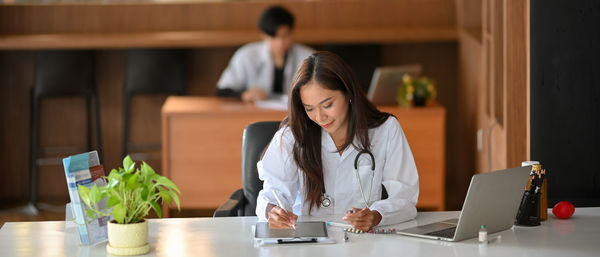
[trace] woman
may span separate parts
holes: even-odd
[[[415,217],[418,194],[418,176],[414,160],[403,131],[397,119],[389,114],[378,111],[366,98],[349,66],[340,57],[328,52],[318,52],[304,60],[297,72],[291,90],[289,112],[280,129],[275,135],[258,164],[259,178],[264,181],[263,188],[258,196],[256,213],[261,220],[267,220],[272,228],[286,228],[294,225],[299,215],[320,215],[345,214],[343,219],[358,229],[367,231],[375,226],[399,223]],[[390,196],[382,201],[382,184]],[[273,191],[280,197],[283,206],[278,206]]]
[[[289,89],[283,86],[290,85],[294,73],[302,60],[314,52],[311,48],[292,42],[292,34],[294,26],[294,17],[290,12],[282,7],[276,6],[267,9],[263,12],[259,20],[259,27],[262,33],[263,41],[246,44],[236,51],[227,67],[222,74],[217,84],[217,96],[234,97],[246,101],[266,100],[269,96],[286,95]]]

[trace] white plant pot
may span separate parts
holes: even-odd
[[[108,238],[109,242],[107,245],[107,252],[113,255],[140,255],[149,252],[151,246],[147,243],[148,235],[148,224],[146,220],[142,222],[131,224],[119,224],[113,221],[108,223]]]

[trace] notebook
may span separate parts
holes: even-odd
[[[373,75],[367,96],[372,103],[376,105],[397,105],[397,91],[402,82],[402,78],[405,74],[409,74],[414,79],[421,73],[421,65],[406,65],[404,66],[389,66],[377,67],[374,72]]]
[[[508,229],[513,225],[521,198],[525,189],[532,166],[525,166],[487,173],[474,175],[471,180],[461,213],[458,219],[451,219],[398,231],[397,234],[432,239],[448,241],[459,241],[475,237],[477,236],[481,225],[485,225],[488,233],[492,233]]]

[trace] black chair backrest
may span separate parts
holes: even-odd
[[[258,177],[257,167],[256,165],[262,155],[263,151],[270,142],[279,127],[280,122],[276,121],[268,121],[266,122],[258,122],[248,125],[245,129],[243,134],[242,151],[242,185],[245,199],[248,201],[244,208],[244,216],[256,216],[255,210],[256,208],[256,201],[259,191],[262,190],[263,182]]]
[[[37,52],[36,59],[36,65],[34,79],[33,96],[36,98],[44,96],[88,96],[96,94],[96,82],[94,74],[94,56],[92,51],[70,50],[45,50]]]
[[[125,95],[129,96],[133,94],[184,94],[186,87],[186,74],[185,55],[183,50],[172,50],[138,49],[133,50],[129,50],[127,54],[127,60],[125,80]]]

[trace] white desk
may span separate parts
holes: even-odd
[[[264,247],[255,247],[252,236],[252,226],[256,221],[256,217],[221,218],[154,219],[149,221],[151,252],[146,256],[312,256],[454,256],[598,256],[600,252],[600,208],[577,208],[575,216],[568,220],[559,220],[550,214],[549,219],[540,226],[531,228],[519,227],[489,235],[490,239],[502,234],[502,239],[482,247],[477,243],[476,238],[455,243],[442,242],[394,235],[350,234],[350,241],[346,243],[340,240],[342,236],[340,228],[330,228],[330,233],[339,243],[328,245],[291,245]],[[79,246],[78,236],[74,228],[64,229],[65,222],[28,222],[6,223],[0,230],[0,252],[2,256],[106,256],[105,243],[89,247]],[[459,212],[425,212],[419,214],[417,220],[394,226],[399,228],[451,218],[458,216]]]

